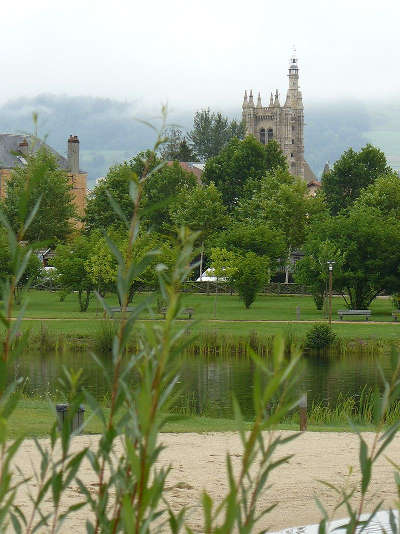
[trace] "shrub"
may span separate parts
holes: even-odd
[[[112,351],[113,343],[116,334],[118,330],[115,322],[111,320],[103,320],[100,324],[100,328],[96,331],[94,347],[96,352],[103,353],[108,353]]]
[[[233,277],[233,281],[236,288],[247,309],[249,308],[256,298],[257,292],[263,289],[268,280],[268,258],[258,256],[252,252],[248,252],[240,262],[236,273]]]
[[[305,344],[305,348],[310,349],[314,349],[318,350],[326,348],[330,346],[336,339],[336,335],[328,324],[322,323],[317,323],[307,332],[306,337]]]

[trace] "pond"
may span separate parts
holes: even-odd
[[[188,356],[183,358],[180,364],[180,380],[181,394],[178,400],[177,410],[189,409],[191,413],[202,414],[217,417],[232,417],[232,391],[238,400],[245,415],[252,416],[252,394],[254,363],[248,358],[228,357],[207,359],[193,356]],[[372,388],[381,385],[377,368],[378,360],[387,377],[390,373],[389,355],[381,355],[377,358],[363,355],[349,355],[345,357],[331,357],[323,358],[309,355],[303,357],[303,370],[299,388],[308,392],[309,403],[313,400],[328,402],[333,407],[340,394],[347,396],[360,394],[364,387]],[[57,389],[57,379],[61,374],[63,366],[75,370],[83,368],[84,386],[100,399],[108,396],[107,384],[100,370],[96,365],[90,355],[85,353],[67,352],[60,354],[30,352],[22,356],[15,364],[15,377],[27,378],[24,387],[26,392],[44,395],[48,392],[53,394]],[[111,368],[110,355],[101,357],[106,368]]]

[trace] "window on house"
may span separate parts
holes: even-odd
[[[268,130],[268,142],[273,139],[273,129],[271,128],[269,129]]]
[[[292,159],[294,156],[294,154],[292,152],[291,155]]]
[[[266,141],[265,130],[263,127],[260,131],[260,142],[263,144],[265,144]]]
[[[292,140],[292,144],[295,144],[295,140],[293,138]]]

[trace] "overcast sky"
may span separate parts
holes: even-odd
[[[244,89],[260,90],[265,100],[266,93],[276,88],[282,93],[286,92],[288,62],[292,47],[296,45],[300,68],[300,82],[306,102],[349,97],[364,100],[387,100],[400,94],[400,2],[396,0],[274,0],[237,1],[233,0],[32,0],[18,0],[1,4],[1,75],[0,102],[16,97],[49,93],[98,96],[138,101],[141,106],[155,108],[167,101],[173,110],[208,106],[224,109],[240,108]]]

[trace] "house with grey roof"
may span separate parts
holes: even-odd
[[[27,165],[27,159],[30,155],[34,154],[43,148],[54,154],[61,169],[65,170],[72,185],[73,198],[78,214],[83,216],[86,202],[87,186],[87,172],[81,170],[79,166],[79,147],[80,143],[78,137],[70,135],[67,142],[67,158],[61,155],[51,147],[33,135],[11,134],[0,134],[0,199],[4,199],[7,194],[7,181],[9,180],[12,170],[21,166]]]

